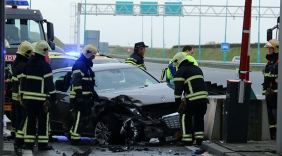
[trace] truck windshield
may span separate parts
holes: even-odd
[[[17,48],[21,42],[26,41],[24,40],[31,42],[31,43],[36,42],[40,40],[44,40],[44,36],[41,23],[37,21],[25,19],[6,19],[5,24],[5,39],[9,42],[10,46],[10,48]]]

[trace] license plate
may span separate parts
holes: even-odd
[[[175,132],[175,136],[174,134],[175,138],[178,138],[182,136],[182,135],[181,131],[179,131]]]
[[[11,106],[4,106],[4,111],[11,111]]]

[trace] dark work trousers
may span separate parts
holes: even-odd
[[[275,139],[276,129],[276,113],[273,112],[277,112],[277,93],[274,93],[273,97],[271,98],[273,99],[266,99],[267,107],[268,116],[269,126],[270,131],[271,139]]]
[[[43,148],[47,146],[49,139],[49,117],[49,113],[45,113],[43,107],[44,102],[43,101],[29,100],[25,100],[24,102],[26,106],[27,114],[27,125],[26,132],[24,136],[24,141],[27,147],[27,148],[32,149],[35,142],[36,136],[36,118],[38,122],[37,139],[38,137],[38,145],[39,149],[41,147]]]
[[[193,104],[189,102],[187,102],[186,108],[180,118],[181,127],[182,135],[182,141],[189,143],[187,144],[192,144],[193,142],[193,138],[194,138],[198,141],[203,141],[204,137],[204,116],[206,112],[207,108],[207,103]]]
[[[22,146],[24,142],[24,134],[26,127],[26,109],[20,105],[20,103],[19,101],[16,105],[16,113],[17,111],[16,118],[16,134],[15,143],[18,147],[22,147]]]
[[[17,120],[16,122],[17,114],[17,106],[19,102],[20,101],[12,100],[11,113],[10,115],[11,119],[11,130],[10,128],[11,134],[14,138],[15,137],[16,129],[16,124]]]
[[[90,98],[83,98],[83,102],[81,103],[76,103],[74,100],[74,109],[72,113],[73,118],[73,120],[74,118],[72,127],[70,131],[71,139],[72,142],[79,142],[81,138],[81,135],[85,128],[89,120],[87,119],[90,117],[91,113],[91,102]]]

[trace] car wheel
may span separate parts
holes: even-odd
[[[118,124],[117,120],[116,120],[111,116],[102,116],[97,122],[95,126],[94,133],[95,138],[103,142],[106,142],[112,144],[120,143],[123,141],[119,138],[121,138],[120,133],[121,126]]]

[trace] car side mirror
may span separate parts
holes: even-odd
[[[271,40],[272,38],[272,29],[267,29],[267,41]]]

